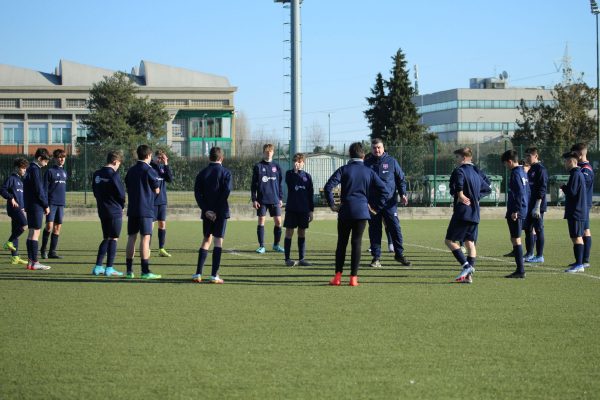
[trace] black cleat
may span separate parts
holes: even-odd
[[[410,261],[406,259],[406,258],[403,254],[401,255],[397,255],[395,256],[395,260],[400,263],[404,266],[411,266],[411,262]]]
[[[505,278],[523,279],[524,279],[526,275],[525,272],[520,272],[516,271],[510,274],[505,276]]]
[[[45,251],[41,251],[41,258],[43,259],[47,259],[48,257],[48,253]]]
[[[514,257],[515,255],[514,250],[512,250],[512,251],[508,253],[503,255],[505,257]]]
[[[51,253],[47,255],[47,258],[54,259],[62,259],[63,257],[55,253]]]

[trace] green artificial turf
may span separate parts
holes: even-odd
[[[473,285],[451,283],[460,268],[443,244],[447,220],[411,220],[402,222],[407,257],[413,262],[413,267],[400,267],[387,252],[382,259],[384,269],[369,269],[370,256],[364,251],[359,287],[330,287],[336,239],[335,221],[316,221],[307,232],[307,257],[315,266],[291,268],[283,266],[283,255],[268,251],[263,255],[257,254],[255,222],[229,222],[221,271],[225,285],[192,284],[201,232],[200,222],[168,222],[167,247],[173,258],[152,257],[151,270],[164,276],[160,281],[109,279],[90,275],[101,236],[99,222],[65,222],[59,248],[64,260],[49,260],[51,271],[32,271],[5,263],[0,266],[0,399],[26,398],[61,399],[238,398],[319,399],[362,398],[427,399],[571,399],[600,398],[600,263],[599,243],[592,253],[592,267],[581,274],[570,275],[562,272],[573,257],[565,220],[546,220],[546,264],[528,268],[525,281],[502,278],[514,269],[514,261],[501,255],[511,250],[505,220],[486,220],[480,225],[479,253]],[[124,270],[124,238],[119,242],[118,269]],[[1,223],[0,235],[8,236],[9,223]],[[266,227],[267,243],[272,237],[272,221]],[[592,220],[592,232],[600,232],[597,220]],[[204,276],[210,274],[210,254]],[[295,237],[292,256],[298,256]],[[25,256],[25,236],[20,245]],[[139,277],[138,258],[134,268]],[[369,245],[365,234],[364,249]]]

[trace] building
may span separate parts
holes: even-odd
[[[38,146],[50,148],[75,146],[78,137],[85,139],[87,132],[82,120],[88,112],[86,104],[91,86],[116,71],[61,60],[53,74],[0,64],[0,153],[9,154],[21,153],[32,154]],[[206,155],[210,146],[219,145],[229,154],[235,154],[234,92],[238,89],[231,86],[227,78],[223,77],[155,63],[143,60],[138,67],[133,68],[130,75],[139,89],[140,94],[164,105],[171,118],[166,125],[167,134],[166,141],[176,153],[187,156]]]
[[[441,141],[469,144],[499,140],[507,135],[511,136],[517,127],[516,120],[520,119],[520,113],[518,107],[522,98],[531,106],[536,104],[538,96],[542,96],[545,103],[550,104],[554,102],[550,90],[543,88],[513,88],[507,86],[506,75],[498,78],[471,79],[469,88],[449,90],[412,97],[414,102],[421,117],[420,123],[428,126],[430,132],[436,133]]]

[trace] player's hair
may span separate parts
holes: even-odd
[[[458,155],[465,158],[471,158],[472,156],[472,151],[470,147],[462,147],[464,148],[460,148],[454,151],[453,154]]]
[[[152,155],[152,150],[150,146],[146,145],[139,145],[136,150],[138,160],[144,160],[150,155]]]
[[[158,156],[156,157],[163,155],[167,154],[166,153],[163,149],[157,149],[155,152],[155,156]]]
[[[364,159],[365,155],[365,152],[363,148],[362,143],[358,142],[355,142],[350,145],[349,150],[349,156],[352,158],[359,158]]]
[[[269,143],[268,143],[263,146],[263,152],[266,151],[273,151],[274,149],[274,148],[273,144]]]
[[[570,151],[563,153],[562,158],[566,160],[569,159],[573,159],[577,161],[579,158],[579,154],[575,151]]]
[[[304,161],[305,157],[306,156],[302,153],[296,153],[293,157],[293,161],[296,162]]]
[[[20,157],[16,158],[15,158],[13,162],[13,166],[16,168],[27,168],[29,164],[29,162],[27,159]]]
[[[112,164],[117,161],[122,162],[123,160],[123,155],[121,151],[119,150],[112,150],[114,151],[109,151],[106,158],[107,164]]]
[[[223,150],[219,147],[215,146],[210,149],[209,156],[209,161],[214,162],[215,162],[223,158]]]
[[[373,138],[371,141],[371,145],[383,144],[383,142],[381,138]]]
[[[503,162],[512,161],[516,163],[518,163],[519,159],[518,154],[515,150],[506,150],[501,156],[501,161]]]
[[[588,148],[587,144],[583,143],[577,143],[572,146],[570,150],[571,152],[575,152],[580,153]]]
[[[61,158],[66,156],[66,153],[64,149],[55,149],[53,152],[53,158]]]
[[[539,152],[537,147],[529,147],[525,150],[525,154],[536,155],[540,156],[539,155]]]
[[[50,156],[48,150],[45,148],[38,148],[35,153],[34,158],[35,156],[35,159],[41,158],[43,160],[49,160],[50,158]]]

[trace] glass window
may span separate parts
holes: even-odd
[[[28,131],[28,139],[29,143],[34,144],[48,144],[48,129],[47,124],[30,124]]]
[[[4,123],[3,136],[2,144],[23,144],[23,123]]]
[[[71,143],[71,129],[70,124],[54,124],[52,127],[52,143]]]
[[[80,137],[87,138],[89,131],[89,130],[86,126],[82,125],[78,125],[77,128],[77,137]]]
[[[222,118],[222,126],[221,137],[227,138],[231,138],[231,118]]]
[[[492,108],[492,101],[490,100],[485,100],[484,103],[484,107],[487,108]]]

